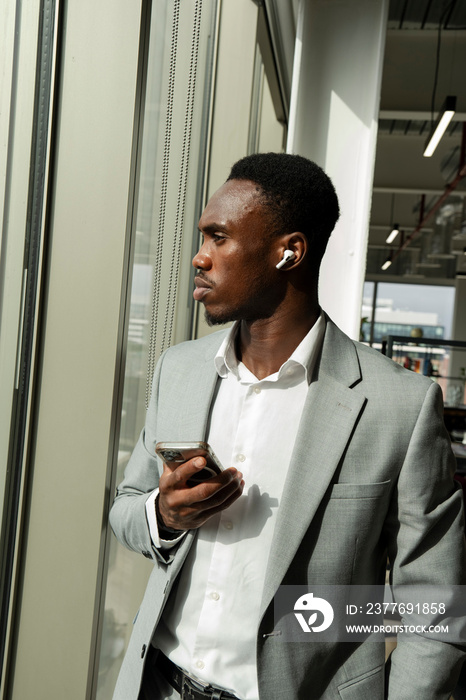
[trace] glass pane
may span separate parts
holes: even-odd
[[[0,61],[2,82],[0,100],[0,219],[3,225],[0,234],[0,512],[2,508],[7,467],[12,405],[16,379],[17,342],[21,323],[21,309],[22,295],[25,285],[25,275],[23,270],[29,179],[31,163],[31,139],[34,105],[34,88],[36,76],[37,8],[18,5],[15,13],[8,3],[0,5],[0,22],[3,38],[0,44]],[[22,41],[15,33],[20,20],[21,15]]]
[[[270,152],[268,151],[278,152],[283,151],[286,138],[286,129],[285,125],[277,120],[268,81],[266,78],[262,85],[262,99],[260,117],[259,142],[258,152]]]
[[[285,125],[278,121],[273,102],[268,78],[265,69],[260,48],[258,43],[256,47],[252,88],[248,144],[248,154],[259,152],[279,152],[284,150],[286,131]]]
[[[48,181],[47,177],[50,143],[49,134],[52,87],[54,78],[56,9],[52,2],[3,4],[0,10],[2,37],[0,48],[0,218],[2,225],[0,233],[0,520],[0,668],[8,668],[11,634],[10,623],[15,612],[12,594],[16,587],[21,554],[18,530],[26,500],[25,484],[25,468],[29,433],[35,360],[34,348],[38,321],[44,220]]]
[[[151,380],[151,352],[154,362],[165,344],[186,339],[189,335],[191,255],[200,210],[199,193],[202,189],[204,133],[206,129],[216,0],[176,4],[171,0],[155,0],[152,5],[145,102],[134,237],[134,255],[129,310],[126,364],[116,479],[117,484],[122,480],[123,472],[145,421],[145,411]],[[122,547],[111,537],[97,687],[97,700],[110,700],[132,629],[132,623],[143,595],[152,563]],[[192,65],[192,45],[198,41],[198,66]],[[187,133],[188,139],[178,136]],[[180,272],[177,277],[177,260]]]
[[[394,340],[391,355],[393,360],[407,369],[430,377],[441,387],[445,406],[449,408],[460,408],[463,420],[464,416],[466,381],[466,343],[459,342],[453,346],[447,342],[431,340],[427,338],[409,338],[401,340]],[[451,437],[464,439],[464,428],[460,434]]]
[[[455,292],[455,286],[442,286],[388,283],[382,283],[378,284],[374,329],[374,346],[380,348],[383,337],[387,335],[400,335],[409,336],[413,334],[421,335],[425,338],[441,339],[451,339]],[[362,316],[370,316],[369,285],[374,283],[366,283],[364,289],[364,299]],[[368,337],[370,325],[367,321],[362,324],[364,335]]]
[[[375,287],[375,282],[367,281],[364,283],[363,294],[363,299],[361,313],[360,340],[365,343],[371,343],[371,334],[373,314],[374,291]]]

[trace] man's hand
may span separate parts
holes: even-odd
[[[186,483],[190,477],[206,465],[206,460],[202,457],[196,457],[175,468],[171,468],[164,463],[164,470],[159,482],[158,506],[160,515],[166,527],[177,530],[197,529],[216,513],[229,507],[242,493],[244,485],[241,472],[233,468],[226,469],[219,474],[194,487],[188,487]]]

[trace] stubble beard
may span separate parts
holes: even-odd
[[[205,308],[204,313],[205,320],[208,326],[212,327],[213,326],[225,324],[233,321],[237,319],[230,318],[228,314],[223,316],[221,314],[216,316],[209,313]]]
[[[234,322],[239,320],[252,321],[268,318],[274,313],[272,312],[259,314],[259,313],[246,312],[242,310],[221,313],[215,314],[209,313],[205,308],[204,313],[206,322],[210,327]]]
[[[252,322],[267,319],[274,315],[277,305],[277,299],[272,300],[270,296],[266,303],[260,304],[252,302],[236,308],[232,308],[217,312],[210,312],[206,309],[204,310],[205,320],[210,327],[230,323],[237,321],[241,321]]]

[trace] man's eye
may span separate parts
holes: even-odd
[[[215,242],[219,242],[224,240],[223,236],[216,234],[212,234],[212,240]]]

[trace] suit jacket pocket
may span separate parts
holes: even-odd
[[[384,546],[382,539],[382,531],[393,482],[389,480],[385,482],[365,483],[337,483],[330,487],[314,517],[298,551],[300,566],[306,568],[306,579],[301,571],[295,574],[295,580],[305,580],[313,583],[358,584],[374,582],[374,572],[380,569]]]
[[[349,681],[338,686],[339,694],[342,700],[383,700],[384,696],[384,665],[381,665]]]
[[[383,496],[388,491],[391,481],[387,480],[388,481],[366,484],[338,483],[334,484],[330,492],[330,498],[350,499],[379,498]]]

